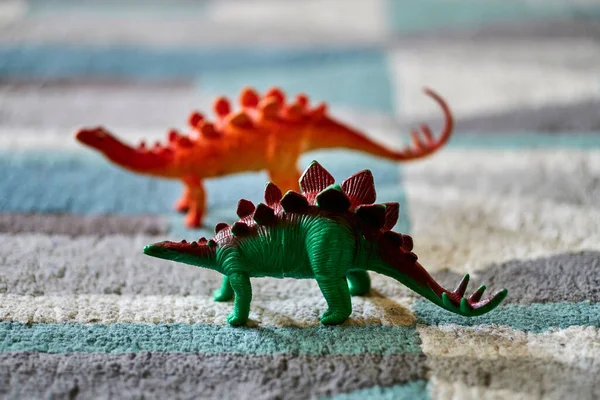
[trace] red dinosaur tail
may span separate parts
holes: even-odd
[[[167,147],[156,147],[153,149],[146,149],[143,143],[137,148],[131,147],[119,140],[110,133],[101,127],[88,129],[82,129],[76,132],[75,137],[80,143],[95,149],[102,153],[107,158],[126,169],[140,173],[159,176],[168,177],[169,175],[168,171],[173,159],[173,151]]]
[[[432,90],[425,88],[425,93],[434,99],[441,106],[445,119],[445,123],[441,133],[436,140],[427,124],[422,124],[420,131],[412,130],[412,145],[399,151],[388,148],[371,140],[363,133],[355,130],[327,116],[321,111],[323,117],[313,121],[314,130],[309,141],[307,150],[313,150],[327,148],[343,148],[357,150],[372,154],[381,157],[397,161],[406,161],[423,158],[432,154],[444,146],[451,136],[454,126],[454,122],[450,109],[444,100]]]

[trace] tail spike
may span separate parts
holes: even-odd
[[[486,285],[482,285],[468,298],[469,302],[477,302],[480,300],[486,289]]]
[[[239,102],[242,107],[255,108],[258,104],[260,99],[258,94],[253,88],[247,87],[242,90],[239,98]]]
[[[231,107],[228,99],[224,97],[218,97],[215,101],[213,107],[216,114],[222,118],[228,115],[231,111]]]
[[[207,243],[207,239],[204,237],[202,237],[198,239],[198,243],[202,245],[206,244]]]
[[[266,92],[265,97],[266,98],[274,98],[280,104],[284,104],[285,102],[285,96],[283,92],[280,88],[276,87],[272,87]]]
[[[188,123],[194,130],[203,120],[204,122],[204,117],[197,111],[193,111],[190,115],[188,119]]]
[[[146,148],[146,144],[144,140],[141,140],[138,146],[138,149],[143,150]]]
[[[196,241],[192,241],[190,244],[191,247],[198,247],[198,243]]]
[[[182,239],[180,243],[183,244],[187,244],[187,242],[184,238],[183,241]]]
[[[463,297],[466,291],[469,281],[470,277],[469,274],[465,274],[465,275],[459,283],[453,293],[461,297]]]

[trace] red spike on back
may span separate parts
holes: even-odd
[[[236,212],[239,217],[243,219],[249,216],[254,212],[255,208],[254,204],[250,201],[244,199],[240,199],[238,203],[237,211]]]
[[[239,100],[241,107],[246,107],[253,108],[257,106],[259,102],[259,97],[257,92],[253,88],[247,87],[242,90],[240,94]]]
[[[394,227],[397,222],[399,215],[399,203],[393,202],[388,202],[383,204],[386,206],[385,223],[383,227],[383,231],[390,231]]]
[[[303,115],[303,107],[299,104],[294,104],[286,108],[285,112],[286,118],[292,121],[297,121],[301,119]]]
[[[243,129],[249,129],[253,127],[253,123],[249,116],[242,111],[232,115],[232,116],[228,123],[230,123],[234,126]]]
[[[304,94],[298,94],[296,97],[296,99],[297,103],[301,105],[304,109],[305,108],[308,106],[308,96]]]
[[[313,161],[308,168],[302,175],[300,179],[300,186],[310,204],[314,206],[314,201],[317,194],[334,183],[334,179],[332,175],[320,165],[317,161]]]
[[[367,170],[364,170],[353,175],[342,182],[342,189],[351,201],[351,208],[353,209],[359,205],[364,204],[373,204],[376,199],[376,194],[374,180],[371,171]]]
[[[285,103],[285,96],[283,92],[280,88],[274,87],[268,90],[265,95],[265,99],[271,97],[276,99],[278,103],[282,104]]]
[[[270,182],[266,185],[264,197],[266,202],[268,206],[272,206],[279,202],[281,202],[280,201],[282,197],[282,193],[280,189],[274,184]]]
[[[311,116],[315,119],[319,119],[325,116],[327,112],[327,107],[325,103],[320,103],[316,108],[311,111]]]
[[[201,123],[200,126],[200,131],[203,136],[211,138],[220,136],[219,135],[219,134],[212,123]]]
[[[262,100],[261,100],[259,104],[259,108],[263,117],[267,119],[277,119],[279,115],[279,112],[281,108],[281,104],[276,99],[272,98],[267,98]]]
[[[215,113],[221,117],[223,117],[229,114],[231,110],[230,104],[228,100],[224,97],[220,97],[215,100],[214,105],[214,109]]]
[[[178,145],[182,147],[192,147],[193,143],[192,142],[188,137],[183,137],[183,136],[178,139]]]
[[[188,119],[188,123],[192,128],[196,128],[200,122],[201,122],[205,119],[204,118],[199,112],[195,111],[191,113]]]
[[[168,138],[169,142],[176,142],[181,136],[177,130],[173,129],[171,130],[170,130],[168,134]]]

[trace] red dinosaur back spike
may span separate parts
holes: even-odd
[[[215,101],[213,107],[215,112],[219,117],[223,118],[228,115],[231,111],[231,107],[228,99],[224,97],[218,97]]]
[[[280,202],[282,198],[282,193],[280,189],[274,184],[270,182],[266,185],[264,197],[266,202],[268,206],[273,206]]]
[[[299,104],[304,108],[308,107],[309,100],[307,95],[301,93],[296,96],[296,100],[298,104]]]
[[[207,138],[216,138],[220,136],[214,125],[214,124],[206,122],[200,122],[199,126],[199,130],[202,135],[203,136]]]
[[[283,105],[276,99],[272,97],[266,98],[261,100],[258,106],[259,109],[263,118],[269,120],[278,119],[280,110]]]
[[[345,195],[340,186],[335,184],[328,187],[324,190],[317,194],[315,200],[317,206],[322,209],[330,211],[339,212],[345,211],[349,208],[351,203],[347,196]]]
[[[239,200],[237,209],[236,214],[237,212],[238,217],[242,219],[252,215],[253,211],[254,213],[255,208],[254,204],[250,201],[245,199],[240,199],[242,200]]]
[[[308,199],[309,204],[314,205],[314,201],[317,194],[325,189],[334,183],[334,177],[317,162],[313,161],[308,168],[302,175],[299,182],[304,195]]]
[[[285,96],[283,92],[280,88],[275,87],[271,87],[267,92],[266,91],[265,98],[275,98],[278,103],[280,104],[284,104],[285,102]]]
[[[199,123],[203,121],[204,117],[199,112],[195,111],[190,114],[190,115],[188,119],[188,124],[189,124],[191,128],[196,129]]]
[[[388,202],[383,204],[386,206],[385,218],[385,222],[383,228],[384,231],[390,231],[394,227],[397,222],[399,215],[399,203],[393,202]]]
[[[353,175],[342,182],[342,189],[351,201],[351,208],[353,209],[362,204],[371,204],[375,202],[376,198],[376,193],[374,181],[372,173],[368,170],[364,170]]]
[[[258,94],[253,88],[247,87],[241,91],[239,99],[240,106],[244,107],[253,108],[257,107],[260,99]]]
[[[386,208],[384,205],[378,204],[365,204],[357,207],[355,213],[361,220],[365,224],[377,230],[381,229],[385,225]]]

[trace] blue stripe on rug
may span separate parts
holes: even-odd
[[[91,151],[44,153],[40,151],[0,152],[0,168],[3,172],[3,178],[0,182],[0,212],[70,213],[82,215],[95,214],[122,214],[127,215],[150,214],[174,214],[171,207],[181,193],[182,185],[178,182],[134,174],[111,164],[101,156]],[[394,163],[354,152],[332,151],[325,154],[316,152],[302,157],[299,164],[302,169],[306,168],[312,159],[318,159],[339,182],[362,169],[370,168],[374,174],[377,185],[397,187],[393,198],[380,199],[384,201],[403,201],[403,195],[398,176],[398,168]],[[207,180],[208,207],[217,209],[235,206],[241,197],[256,202],[262,201],[266,182],[268,178],[265,172],[240,174],[217,179]]]
[[[454,324],[466,326],[489,325],[493,324],[507,326],[517,330],[536,333],[541,333],[553,329],[564,329],[570,326],[589,326],[600,327],[600,303],[581,302],[577,303],[571,303],[567,302],[524,305],[510,304],[505,306],[501,306],[482,316],[469,318],[465,317],[442,310],[433,303],[417,300],[412,308],[417,318],[417,323],[429,325]]]
[[[429,400],[430,398],[427,387],[428,383],[429,382],[420,380],[411,382],[406,384],[387,387],[376,386],[347,393],[331,396],[333,397],[321,397],[322,400],[328,399],[333,400],[363,400],[367,399],[390,400]]]
[[[422,0],[418,2],[403,2],[395,0],[386,1],[389,25],[397,32],[402,33],[422,32],[435,30],[460,29],[475,29],[486,26],[526,21],[546,20],[560,18],[572,18],[578,15],[597,15],[600,9],[597,5],[560,3],[550,4],[546,2],[536,4],[522,1],[510,3],[500,0],[481,2],[474,0],[462,0],[458,2],[450,2],[443,0]]]
[[[393,97],[393,87],[390,82],[388,62],[383,52],[370,52],[362,55],[362,57],[342,62],[320,62],[306,65],[290,66],[281,69],[279,66],[238,70],[233,71],[229,70],[224,71],[215,69],[203,73],[197,83],[202,93],[208,92],[213,96],[225,95],[236,99],[241,88],[248,85],[256,88],[262,92],[273,86],[280,86],[290,97],[300,93],[305,93],[309,95],[311,103],[325,102],[331,105],[340,105],[356,108],[357,112],[376,111],[385,114],[392,114],[394,110]]]
[[[94,324],[90,325],[78,324],[27,324],[0,322],[0,352],[19,352],[32,351],[46,353],[68,353],[75,352],[100,353],[176,352],[267,354],[287,353],[304,355],[373,353],[380,354],[421,353],[420,339],[415,327],[397,326],[350,326],[295,328],[252,328],[209,325],[165,324],[152,325],[148,324],[116,324],[106,325]]]
[[[286,68],[295,68],[329,62],[348,63],[381,56],[381,51],[376,49],[344,48],[298,49],[257,47],[217,48],[187,48],[165,49],[137,47],[117,47],[111,46],[83,47],[64,45],[5,45],[0,45],[0,75],[4,78],[18,78],[71,79],[79,77],[94,78],[131,78],[152,80],[175,79],[190,79],[195,78],[208,71],[221,71],[226,70],[242,72],[257,67],[272,68],[276,66]]]

